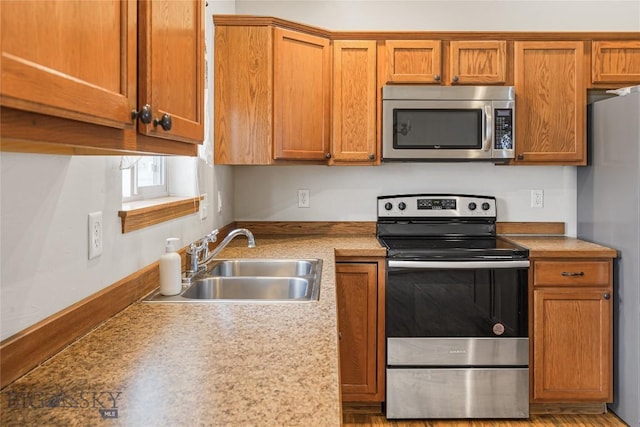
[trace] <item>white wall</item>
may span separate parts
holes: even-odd
[[[494,195],[498,198],[498,220],[503,221],[560,221],[566,224],[567,234],[576,236],[576,167],[519,167],[461,163],[432,164],[396,163],[373,167],[330,167],[314,166],[236,167],[234,171],[235,183],[235,211],[237,220],[375,220],[376,212],[375,196],[386,194],[433,192],[453,192]],[[453,0],[393,1],[254,1],[236,0],[236,13],[272,16],[333,30],[399,30],[524,31],[640,31],[640,1],[547,1],[543,0],[461,1]],[[297,208],[297,188],[309,188],[311,193],[311,208]],[[530,208],[530,189],[544,189],[544,208]]]
[[[369,30],[490,31],[640,31],[640,0],[601,0],[593,1],[571,0],[300,0],[236,0],[236,13],[241,14],[272,16],[333,30]]]
[[[574,167],[555,167],[551,166],[529,167],[521,166],[511,167],[480,163],[426,163],[420,164],[386,163],[380,166],[349,166],[343,167],[331,166],[253,166],[235,167],[235,211],[237,220],[308,221],[376,221],[376,196],[391,194],[407,194],[427,192],[491,195],[498,198],[498,221],[557,221],[575,224],[575,198],[566,197],[567,189],[576,189],[576,175]],[[530,208],[530,189],[544,189],[544,208]],[[297,189],[310,189],[310,208],[297,208]]]
[[[2,152],[0,156],[0,332],[2,340],[55,313],[158,260],[164,249],[164,242],[167,237],[179,237],[183,247],[217,227],[233,221],[233,176],[231,167],[207,165],[203,160],[198,160],[198,181],[200,192],[209,194],[209,215],[205,221],[200,221],[198,215],[192,215],[125,234],[121,234],[121,225],[117,212],[121,204],[121,174],[119,168],[120,157],[96,156],[92,157],[21,154]],[[103,211],[103,253],[99,258],[88,260],[88,212]],[[206,12],[206,36],[209,70],[213,69],[213,43],[211,14],[216,13],[234,13],[234,2],[210,2]],[[217,214],[216,195],[220,188],[223,198],[223,213]],[[212,97],[209,97],[206,121],[212,117]],[[207,84],[209,95],[213,90],[213,79],[209,78]]]

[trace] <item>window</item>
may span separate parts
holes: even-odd
[[[176,156],[123,156],[120,165],[122,180],[122,205],[117,215],[121,218],[122,233],[127,233],[156,224],[196,213],[200,211],[200,203],[204,196],[199,194],[198,169],[198,159],[194,157]],[[200,213],[200,220],[206,219],[206,213]]]
[[[167,174],[168,176],[168,163],[165,157],[161,156],[143,156],[131,161],[127,158],[123,158],[122,169],[122,189],[123,201],[130,201],[169,196]]]

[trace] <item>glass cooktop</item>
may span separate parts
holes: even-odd
[[[489,260],[528,259],[528,250],[499,237],[483,238],[464,237],[460,238],[426,238],[379,238],[381,244],[387,248],[388,258],[398,259],[427,260],[463,260],[484,259]]]

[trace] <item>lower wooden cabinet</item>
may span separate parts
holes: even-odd
[[[380,402],[384,400],[385,391],[384,386],[384,271],[385,265],[384,258],[343,258],[336,263],[336,287],[337,295],[342,401],[347,402]]]
[[[532,401],[540,403],[603,402],[612,402],[612,260],[573,260],[533,261],[533,352]]]

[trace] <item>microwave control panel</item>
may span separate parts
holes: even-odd
[[[495,121],[494,132],[495,137],[494,139],[495,143],[494,149],[508,149],[510,150],[514,148],[513,143],[513,109],[509,108],[501,109],[497,107],[494,111],[494,123]]]

